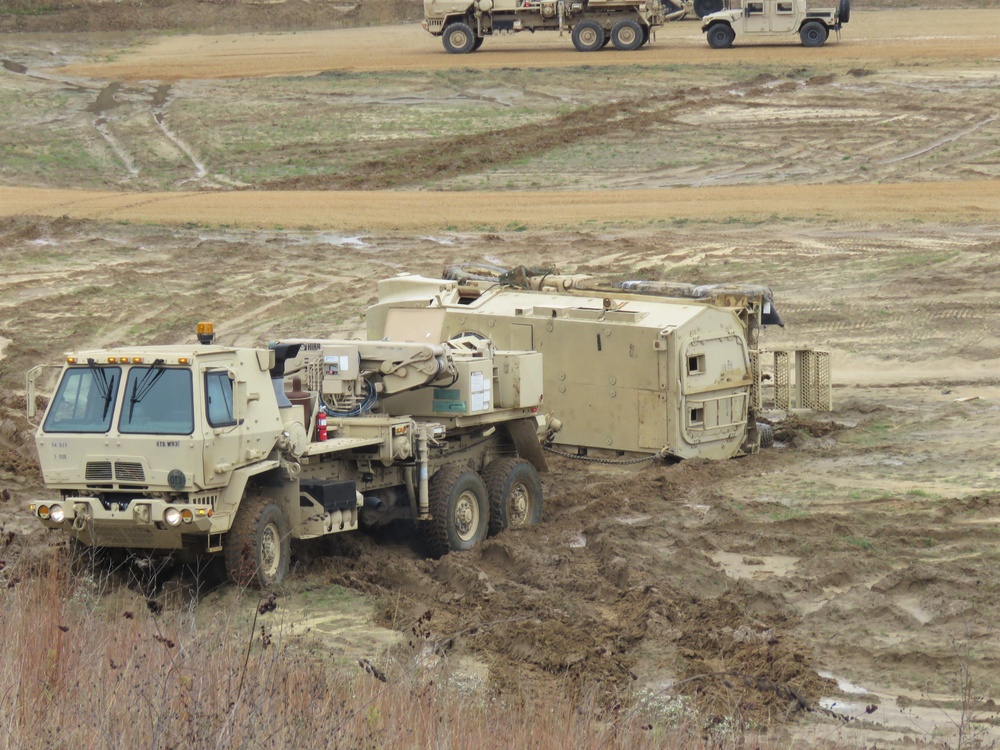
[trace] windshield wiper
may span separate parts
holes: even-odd
[[[133,382],[132,394],[130,398],[129,417],[129,422],[132,422],[134,406],[145,398],[165,371],[163,367],[164,359],[156,359],[141,379]]]
[[[97,367],[94,358],[88,358],[87,362],[89,367],[94,374],[94,382],[98,389],[99,395],[104,401],[104,406],[102,412],[102,420],[106,418],[109,407],[110,407],[114,383],[114,375],[112,375],[109,382],[105,367]]]

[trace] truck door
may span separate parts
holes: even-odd
[[[769,22],[766,6],[772,0],[750,0],[744,4],[744,30],[748,33],[756,33],[769,31]]]
[[[224,367],[210,366],[202,369],[202,389],[204,413],[201,419],[204,430],[204,468],[206,486],[225,484],[233,467],[240,461],[243,435],[243,429],[237,418],[234,403],[234,384],[231,371]]]
[[[796,25],[797,21],[792,0],[769,0],[772,6],[771,10],[770,27],[771,31],[776,32],[792,32],[796,30]]]
[[[706,446],[716,443],[725,444],[742,439],[747,419],[751,379],[749,357],[743,340],[737,336],[725,336],[716,338],[688,340],[682,350],[680,364],[682,399],[681,432],[688,444]]]

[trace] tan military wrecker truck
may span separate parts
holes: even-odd
[[[531,352],[502,352],[480,337],[461,337],[442,344],[291,339],[258,349],[215,345],[210,325],[199,325],[200,345],[123,348],[69,353],[35,438],[46,487],[60,491],[59,500],[31,503],[31,509],[47,527],[65,530],[83,550],[175,557],[222,556],[232,581],[269,587],[282,580],[289,570],[290,540],[319,537],[404,518],[415,521],[433,555],[468,549],[503,528],[540,522],[543,490],[537,472],[546,466],[537,435],[537,415],[542,396],[541,355]],[[34,417],[36,367],[27,377],[29,418]]]
[[[831,0],[732,0],[727,8],[702,17],[702,29],[710,46],[716,49],[730,48],[738,37],[753,37],[798,35],[802,45],[808,47],[818,47],[824,45],[831,32],[839,33],[843,25],[850,21],[850,0],[840,0],[835,4],[831,4]]]

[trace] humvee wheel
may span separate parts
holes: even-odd
[[[477,36],[473,45],[473,51],[477,50],[483,45],[485,38],[481,36]]]
[[[611,39],[616,49],[623,51],[630,51],[639,48],[643,43],[643,33],[642,26],[636,21],[632,19],[624,19],[615,24],[611,31]]]
[[[514,458],[496,459],[488,465],[482,474],[488,490],[490,505],[489,534],[494,535],[507,528],[516,528],[541,523],[543,497],[541,481],[534,467],[525,460]]]
[[[455,22],[447,26],[444,31],[442,37],[443,45],[448,52],[454,54],[463,54],[471,52],[475,48],[476,36],[468,24],[461,22]]]
[[[694,13],[700,18],[723,10],[724,6],[724,0],[694,0]]]
[[[820,47],[825,43],[828,37],[828,31],[825,25],[817,21],[811,21],[806,23],[801,27],[800,34],[800,38],[803,46],[810,47]]]
[[[422,529],[425,540],[433,555],[440,556],[452,551],[463,551],[473,548],[486,537],[489,521],[489,498],[486,485],[476,472],[459,466],[450,466],[441,469],[430,478],[428,499],[431,520],[423,523]]]
[[[735,33],[731,26],[726,23],[719,22],[710,27],[707,32],[707,40],[710,46],[715,49],[722,49],[731,47],[735,38]]]
[[[838,17],[841,23],[844,24],[848,23],[850,19],[850,0],[840,0],[838,11]]]
[[[240,586],[263,588],[276,585],[286,577],[290,563],[290,528],[283,512],[279,506],[264,496],[244,496],[234,523],[224,540],[224,553],[227,573],[231,581]]]
[[[574,45],[578,51],[585,52],[597,51],[602,47],[606,36],[602,27],[596,22],[592,20],[582,20],[573,27],[572,36],[572,40]]]

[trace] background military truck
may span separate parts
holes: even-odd
[[[721,459],[756,451],[760,440],[756,419],[760,382],[758,340],[762,324],[781,324],[767,288],[754,286],[701,286],[641,281],[613,284],[585,275],[566,276],[522,269],[492,277],[459,269],[449,269],[446,280],[405,275],[379,282],[379,302],[367,311],[368,338],[396,341],[445,341],[455,336],[479,335],[511,349],[533,350],[543,353],[545,408],[553,410],[564,424],[553,446],[592,456],[662,456]]]
[[[574,45],[578,51],[596,51],[611,43],[619,50],[634,50],[649,42],[652,29],[663,24],[666,19],[665,7],[660,0],[472,0],[424,0],[424,15],[423,28],[433,35],[441,37],[447,52],[459,54],[472,52],[481,46],[485,37],[497,34],[544,30],[569,31]]]
[[[85,550],[131,550],[154,556],[221,555],[233,581],[267,586],[279,582],[289,570],[290,540],[320,537],[404,517],[416,522],[433,554],[472,548],[491,531],[540,521],[543,490],[537,472],[546,468],[536,433],[536,416],[542,395],[541,356],[532,352],[500,352],[482,338],[461,338],[444,345],[328,340],[282,340],[265,349],[215,346],[209,325],[200,326],[201,345],[121,348],[70,353],[35,438],[46,487],[61,491],[59,501],[31,504],[31,509],[47,527],[64,530]],[[28,373],[29,418],[33,417],[36,368]]]
[[[850,18],[850,0],[840,0],[834,7],[829,4],[830,0],[734,0],[728,8],[702,17],[702,29],[710,46],[719,49],[731,47],[738,36],[747,35],[780,35],[797,34],[805,47],[820,47],[826,42],[831,31],[839,32],[843,24],[848,23]]]

